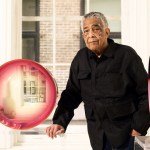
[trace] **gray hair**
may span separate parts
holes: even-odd
[[[99,12],[91,12],[89,13],[84,15],[81,21],[81,28],[83,32],[83,23],[85,19],[90,18],[96,18],[100,19],[103,23],[105,28],[106,28],[108,27],[108,23],[106,17],[104,16],[105,15]]]

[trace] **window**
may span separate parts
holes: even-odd
[[[58,86],[59,94],[65,88],[69,73],[70,64],[73,58],[77,52],[80,48],[84,47],[84,43],[81,32],[80,25],[81,17],[86,13],[90,11],[99,11],[105,14],[108,19],[109,24],[112,31],[110,37],[117,41],[121,42],[120,16],[120,0],[115,0],[115,2],[112,0],[75,0],[77,1],[69,0],[64,3],[62,0],[23,0],[22,6],[23,10],[22,25],[22,58],[25,58],[37,61],[49,70],[53,75],[56,80]]]
[[[22,26],[22,58],[26,59],[30,59],[35,61],[39,61],[39,22],[34,21],[30,20],[32,21],[23,21]],[[22,7],[23,8],[22,11],[23,16],[35,16],[39,15],[39,0],[23,0],[22,3],[23,4]]]
[[[112,0],[69,0],[65,1],[59,0],[22,0],[23,15],[22,20],[23,21],[22,26],[23,33],[22,40],[22,57],[25,58],[37,61],[46,68],[52,73],[55,79],[58,86],[58,97],[64,89],[65,89],[69,74],[69,70],[71,62],[78,50],[84,46],[84,42],[82,36],[80,25],[81,17],[86,13],[90,11],[95,11],[99,8],[105,7],[104,12],[102,11],[107,17],[111,28],[112,29],[111,36],[116,40],[121,38],[120,27],[120,19],[119,17],[120,13],[119,8],[120,10],[120,2],[119,0],[114,4]],[[36,95],[37,91],[35,87],[36,83],[32,82],[30,87],[30,83],[26,82],[24,92],[27,93],[31,93],[32,99]],[[109,13],[110,7],[114,7],[118,10],[116,14]],[[44,96],[41,96],[41,102]],[[116,5],[117,2],[117,6],[112,6],[110,5]],[[109,1],[108,5],[105,4]],[[105,8],[107,10],[105,13]],[[97,10],[97,11],[101,11],[101,10]]]
[[[64,89],[68,78],[70,64],[77,51],[80,49],[81,34],[80,25],[81,16],[84,14],[85,9],[84,5],[86,4],[84,0],[74,2],[71,0],[65,3],[60,0],[22,0],[23,19],[22,20],[22,58],[34,60],[39,62],[51,72],[56,80],[58,85],[59,93]]]
[[[120,20],[121,16],[121,0],[114,0],[116,1],[112,0],[86,0],[86,5],[85,3],[86,10],[85,8],[86,12],[95,11],[102,12],[106,17],[108,21],[109,26],[111,31],[110,36],[110,38],[114,39],[115,41],[121,43],[121,18]]]

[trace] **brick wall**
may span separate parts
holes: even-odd
[[[57,0],[55,1],[56,5],[56,14],[57,16],[66,15],[71,15],[72,17],[75,16],[80,16],[80,1],[83,1],[81,0],[63,0],[65,1],[61,0]]]
[[[52,22],[51,20],[49,21],[41,21],[39,24],[39,38],[40,42],[39,40],[40,53],[39,58],[41,63],[52,63],[53,57],[53,45],[52,41],[53,43],[52,30]],[[52,0],[40,0],[40,13],[39,11],[40,16],[52,16]]]
[[[56,39],[56,62],[59,63],[70,63],[72,60],[77,51],[79,50],[80,46],[80,25],[79,21],[71,21],[67,20],[63,22],[61,21],[57,21],[56,30],[57,30]]]
[[[55,76],[58,87],[58,91],[59,93],[58,94],[60,95],[62,90],[65,88],[67,81],[69,73],[69,67],[71,66],[60,66],[56,67],[56,78]]]
[[[56,59],[55,57],[56,63],[61,63],[62,65],[60,66],[56,66],[55,74],[56,74],[55,78],[57,82],[59,93],[61,93],[64,88],[65,88],[69,73],[69,69],[70,65],[66,66],[66,65],[63,66],[63,63],[68,63],[70,64],[77,51],[80,49],[80,23],[79,19],[81,12],[81,4],[82,0],[67,0],[63,1],[61,0],[57,0],[55,1],[56,7]],[[43,63],[53,63],[53,46],[52,21],[51,18],[49,22],[40,22],[40,62]],[[40,3],[40,15],[43,16],[48,16],[52,17],[52,0],[41,0]],[[49,71],[54,71],[51,67],[52,70]]]

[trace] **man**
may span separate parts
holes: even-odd
[[[147,80],[147,74],[143,66],[141,59],[131,47],[115,43],[113,40],[109,39],[110,30],[106,18],[102,13],[96,12],[91,12],[83,17],[82,25],[83,37],[86,44],[86,47],[78,51],[71,65],[70,74],[66,88],[62,93],[62,94],[53,118],[53,124],[45,130],[50,137],[56,137],[57,134],[64,133],[67,127],[74,114],[74,109],[76,109],[83,100],[84,103],[85,111],[88,128],[88,132],[93,150],[110,150],[115,149],[122,150],[133,150],[134,136],[145,135],[149,125],[148,93]]]

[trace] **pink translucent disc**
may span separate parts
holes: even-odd
[[[39,124],[43,121],[49,116],[52,111],[56,101],[57,89],[56,85],[52,77],[46,69],[34,61],[22,59],[16,59],[18,60],[13,60],[4,64],[0,67],[0,122],[9,127],[22,130],[25,129],[31,128]]]
[[[150,110],[150,79],[149,77],[148,84],[148,93],[149,105],[149,112]],[[150,76],[150,75],[149,74],[149,76]]]
[[[148,79],[148,93],[149,105],[149,112],[150,110],[150,59],[149,57],[149,61],[148,74],[149,72]]]

